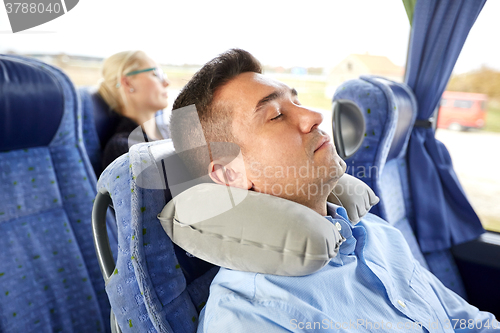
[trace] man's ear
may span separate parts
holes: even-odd
[[[216,160],[211,162],[209,166],[209,175],[212,180],[216,183],[222,185],[230,186],[245,189],[251,189],[253,185],[245,176],[247,174],[238,169],[234,163],[224,164],[221,160]]]

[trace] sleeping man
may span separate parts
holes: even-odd
[[[499,325],[492,314],[479,310],[442,285],[438,279],[417,263],[399,231],[374,215],[368,214],[356,225],[350,222],[344,209],[327,202],[327,198],[346,168],[344,161],[338,156],[330,138],[318,128],[323,119],[321,114],[301,105],[295,90],[282,83],[262,75],[260,63],[246,51],[233,48],[209,62],[190,80],[175,101],[171,121],[172,137],[176,151],[187,151],[181,157],[192,174],[200,177],[208,175],[214,183],[275,196],[303,205],[329,221],[338,229],[342,239],[337,255],[315,273],[302,276],[287,276],[241,271],[221,268],[211,285],[209,299],[200,315],[198,332],[259,332],[368,331],[449,332],[460,331],[487,332],[500,330]],[[240,150],[229,159],[223,153],[213,151],[207,156],[187,147],[201,146],[197,142],[233,142]],[[195,104],[203,134],[194,133],[182,113],[174,110]]]

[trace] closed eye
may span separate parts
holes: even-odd
[[[275,117],[269,120],[273,121],[276,120],[282,116],[284,114],[281,113]]]

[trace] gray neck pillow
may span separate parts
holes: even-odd
[[[164,229],[173,242],[192,255],[216,265],[235,270],[287,276],[302,276],[318,271],[337,255],[341,243],[345,240],[334,225],[324,217],[307,207],[288,200],[265,194],[217,184],[200,184],[181,193],[169,202],[158,216]]]

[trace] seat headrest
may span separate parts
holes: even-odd
[[[376,79],[384,82],[392,91],[397,109],[398,118],[396,127],[390,150],[387,159],[388,161],[394,158],[400,157],[406,153],[406,151],[410,135],[417,116],[417,102],[413,93],[410,88],[403,84],[397,84],[391,81],[383,79]]]
[[[114,133],[120,119],[120,116],[111,109],[101,96],[96,89],[89,91],[91,101],[92,99],[94,121],[96,130],[101,146],[103,148]]]
[[[152,189],[165,190],[169,200],[186,189],[192,186],[193,179],[179,156],[175,151],[172,139],[164,140],[141,144],[132,146],[130,152],[140,156],[144,164],[141,171],[135,175],[136,179],[136,185],[144,189]],[[182,188],[177,188],[179,186]]]
[[[397,83],[381,77],[373,76],[361,76],[361,78],[343,83],[337,90],[333,99],[333,127],[337,149],[343,158],[347,159],[353,156],[361,147],[365,148],[363,154],[368,153],[378,155],[377,159],[387,161],[404,155],[417,113],[417,103],[413,93],[409,87],[402,83]]]
[[[341,99],[333,101],[332,127],[334,135],[334,141],[337,152],[342,159],[350,158],[360,147],[363,141],[366,127],[362,112],[356,104],[348,100]]]
[[[83,115],[92,127],[87,127],[98,137],[100,146],[103,148],[114,133],[120,119],[120,116],[111,109],[107,104],[99,93],[96,87],[91,86],[91,87],[86,86],[78,88],[78,92],[82,101]]]
[[[135,174],[137,186],[144,189],[159,190],[164,190],[167,201],[175,197],[186,190],[199,184],[208,183],[212,183],[208,175],[198,178],[193,178],[179,155],[175,150],[171,139],[138,144],[130,147],[130,153],[140,157],[143,162],[141,170]],[[194,148],[194,149],[207,150],[205,146]]]
[[[47,145],[52,141],[60,125],[64,112],[65,104],[63,87],[56,76],[49,70],[50,66],[36,63],[20,57],[4,55],[0,55],[0,127],[0,151],[14,150]]]

